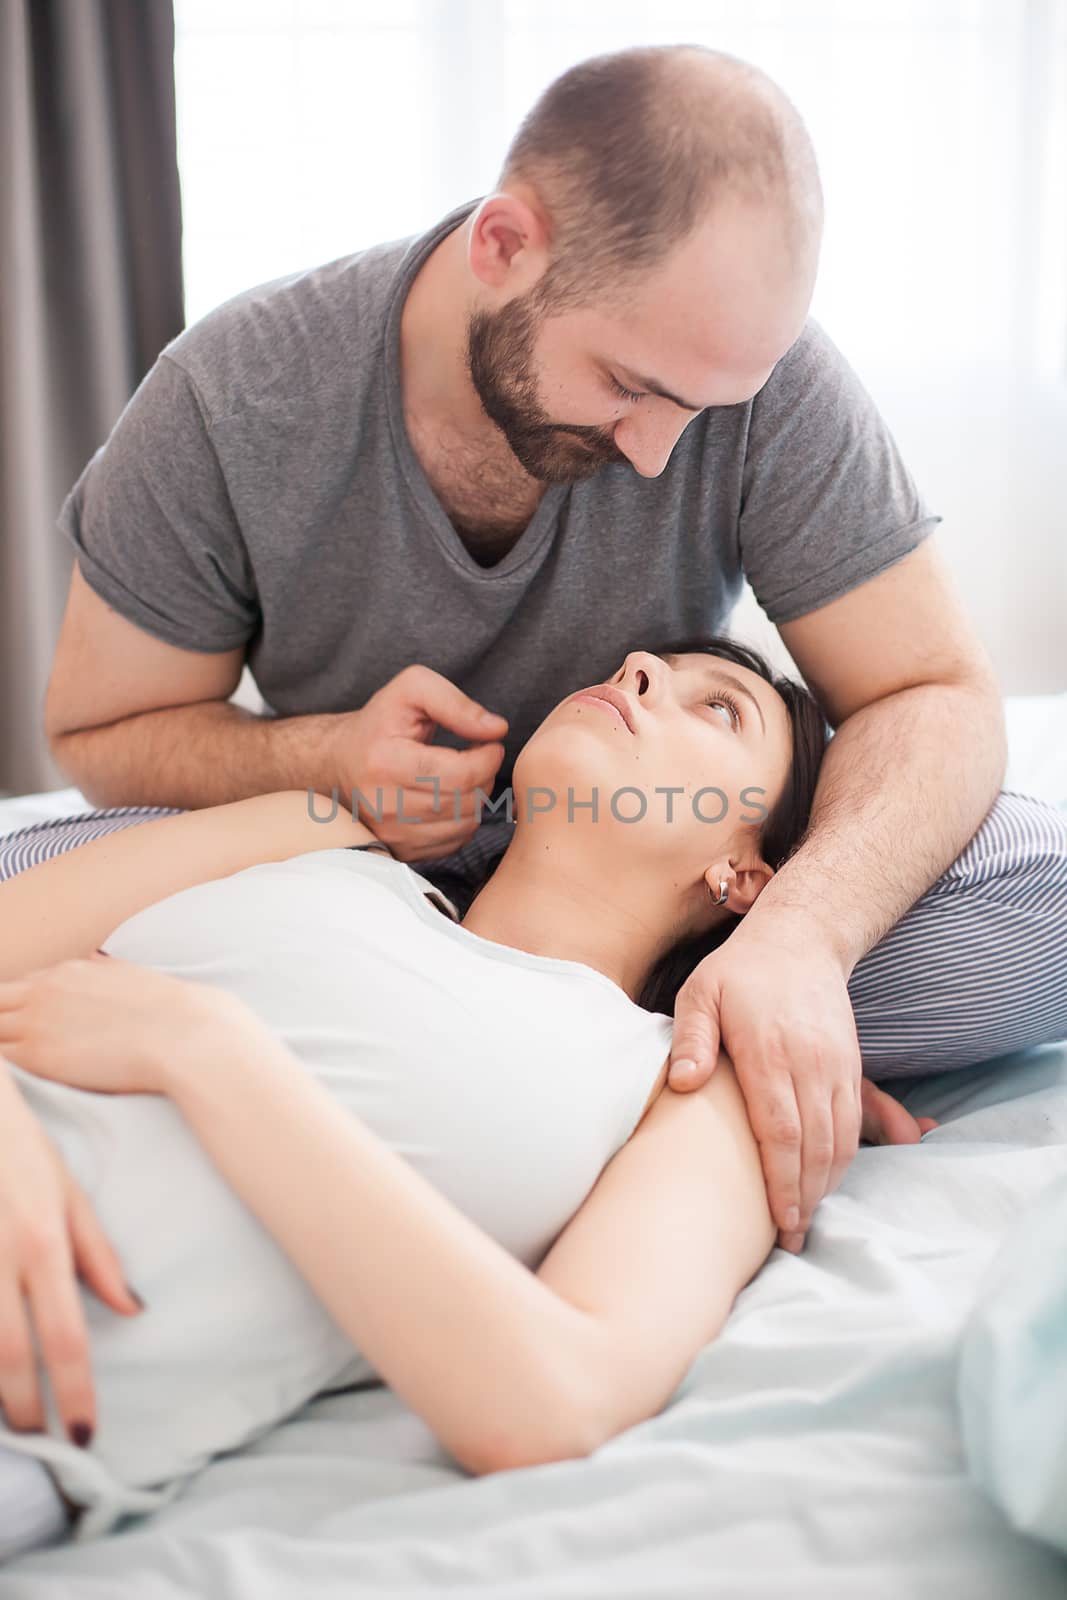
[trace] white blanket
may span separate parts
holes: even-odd
[[[478,1597],[735,1600],[1003,1599],[1064,1600],[1067,1561],[1050,1547],[1017,1533],[966,1472],[956,1396],[960,1335],[1000,1241],[1027,1204],[1067,1171],[1067,1041],[893,1088],[910,1107],[943,1123],[917,1146],[861,1149],[839,1190],[822,1202],[802,1256],[777,1251],[739,1298],[723,1334],[703,1351],[663,1414],[623,1434],[591,1458],[471,1480],[451,1464],[424,1424],[384,1387],[321,1398],[249,1448],[209,1465],[180,1499],[107,1539],[35,1553],[0,1573],[0,1600],[172,1600],[179,1596],[232,1600],[405,1600],[441,1592],[453,1600]],[[1067,695],[1007,702],[1013,751],[1009,785],[1067,806]],[[56,815],[84,804],[71,792],[36,815]],[[34,821],[32,796],[15,822]]]

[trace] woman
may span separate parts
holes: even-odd
[[[5,1450],[48,1467],[86,1537],[167,1499],[212,1455],[248,1442],[323,1389],[383,1378],[424,1418],[459,1464],[476,1473],[582,1454],[662,1407],[776,1240],[758,1150],[728,1057],[696,1095],[665,1094],[674,994],[689,970],[745,913],[804,832],[828,729],[813,698],[743,646],[718,637],[629,656],[610,682],[562,701],[526,743],[513,768],[515,837],[465,916],[344,812],[317,822],[300,790],[158,819],[35,867],[0,886],[0,1046],[8,1137],[31,1141],[32,1111],[44,1126],[148,1305],[139,1310],[97,1251],[94,1285],[103,1298],[62,1297],[64,1253],[57,1242],[0,1288],[0,1337],[12,1359],[0,1375]],[[868,1084],[864,1137],[916,1140],[923,1126]],[[33,1379],[28,1330],[33,1318],[52,1393]]]

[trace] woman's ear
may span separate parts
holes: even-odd
[[[727,899],[721,909],[730,911],[738,915],[746,915],[774,874],[774,870],[758,856],[754,862],[735,866],[732,862],[714,863],[707,868],[704,877],[709,893],[709,902],[713,907],[721,894],[720,885],[724,880],[728,886]]]

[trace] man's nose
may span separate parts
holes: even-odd
[[[684,416],[678,422],[679,410],[663,402],[663,415],[653,416],[651,406],[641,416],[636,412],[620,421],[615,429],[614,442],[640,475],[651,478],[658,477],[664,470],[672,452],[689,418]]]

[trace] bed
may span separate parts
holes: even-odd
[[[723,1334],[703,1351],[663,1413],[614,1440],[589,1459],[472,1479],[454,1466],[422,1422],[382,1385],[324,1395],[248,1448],[213,1462],[174,1503],[102,1540],[40,1551],[0,1571],[0,1595],[25,1600],[148,1600],[209,1596],[213,1600],[372,1600],[413,1596],[589,1597],[855,1600],[855,1596],[1060,1600],[1067,1594],[1067,1556],[1016,1529],[968,1470],[958,1411],[957,1372],[961,1339],[999,1249],[1048,1191],[1067,1177],[1067,1041],[1000,1057],[966,1071],[928,1075],[892,1088],[912,1110],[941,1120],[919,1146],[861,1148],[841,1187],[821,1204],[802,1257],[777,1251],[739,1298]],[[1067,808],[1067,693],[1006,699],[1011,759],[1005,785]],[[76,789],[0,801],[0,832],[90,808]]]

